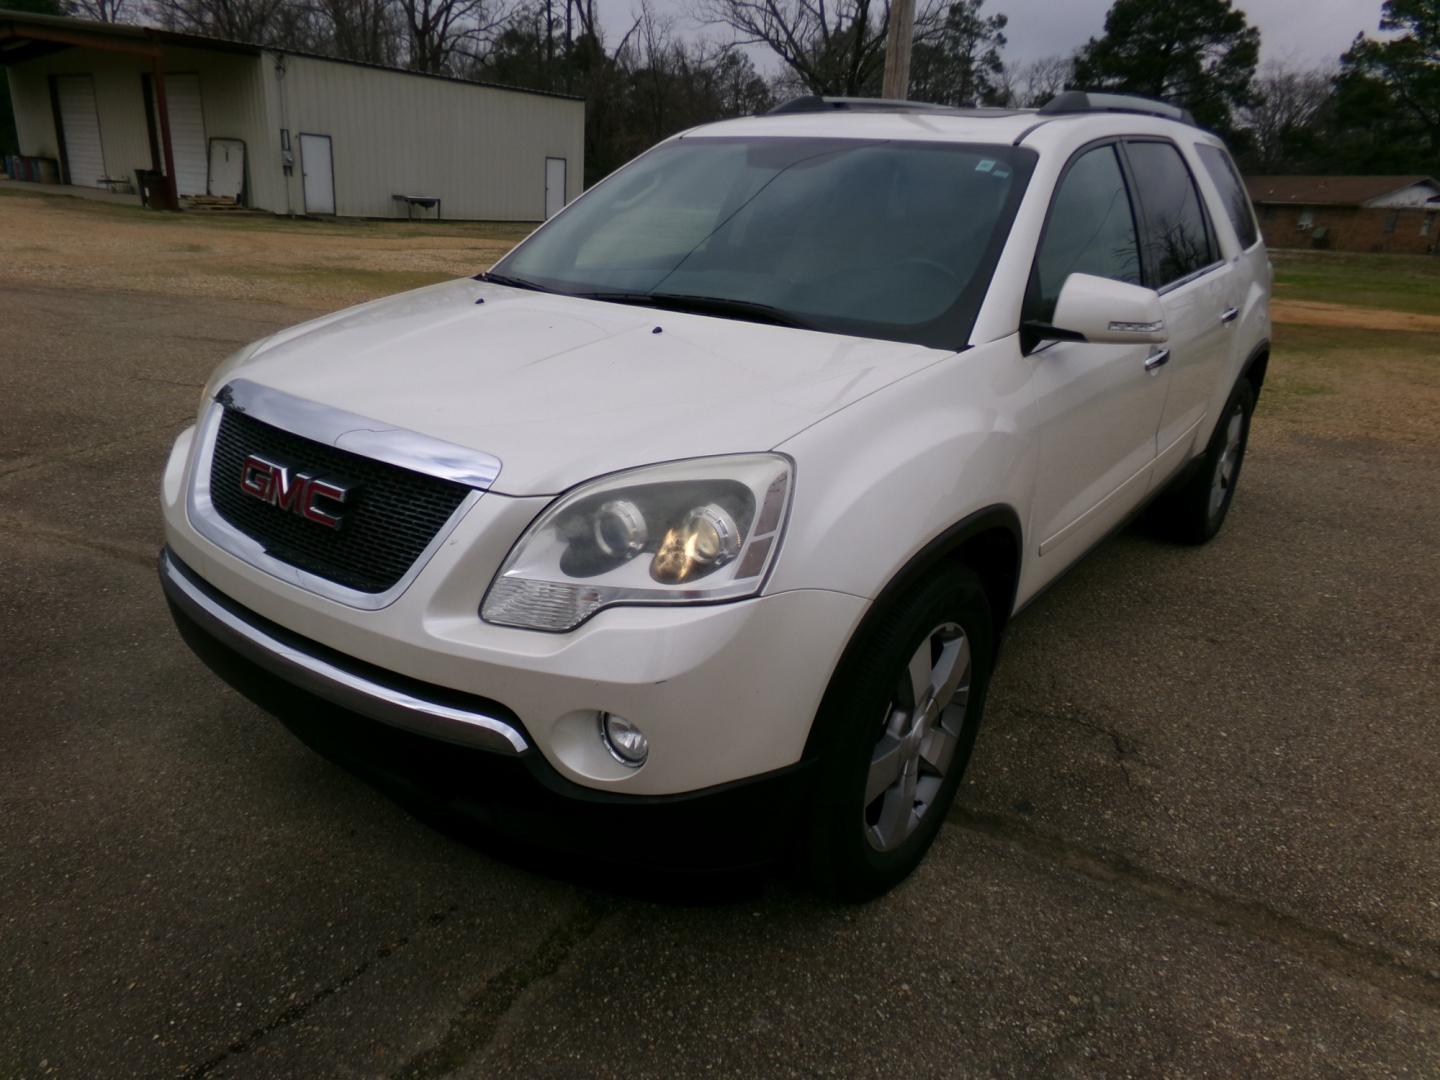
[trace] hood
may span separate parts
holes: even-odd
[[[767,450],[834,411],[947,355],[924,347],[536,293],[463,279],[380,300],[280,332],[263,343],[234,374],[288,393],[493,455],[503,463],[494,491],[514,495],[553,494],[599,474],[677,458]]]

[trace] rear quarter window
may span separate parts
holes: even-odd
[[[1258,242],[1259,235],[1251,202],[1232,161],[1225,151],[1217,147],[1201,144],[1196,147],[1199,157],[1219,192],[1226,212],[1238,238],[1242,249],[1248,249]]]

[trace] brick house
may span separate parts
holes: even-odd
[[[1428,176],[1254,176],[1245,180],[1268,246],[1281,248],[1312,247],[1345,251],[1432,254],[1440,250],[1440,181]]]

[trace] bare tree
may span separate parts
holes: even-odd
[[[123,21],[126,9],[131,6],[127,0],[72,0],[67,6],[71,15],[102,22],[115,23]]]
[[[408,64],[412,69],[429,73],[455,74],[469,61],[473,62],[485,51],[492,37],[505,25],[510,13],[505,7],[492,7],[488,0],[396,0],[408,36]]]
[[[312,6],[321,36],[329,40],[323,42],[324,51],[340,57],[378,64],[396,65],[400,60],[403,36],[393,0],[315,0]]]
[[[1316,125],[1322,110],[1333,93],[1334,68],[1300,69],[1281,61],[1271,61],[1262,66],[1255,84],[1255,101],[1239,111],[1240,126],[1248,132],[1251,158],[1255,168],[1264,173],[1283,171],[1295,155],[1297,140]]]
[[[728,26],[736,35],[735,45],[762,44],[768,46],[809,93],[855,95],[877,91],[883,61],[890,0],[721,0],[699,0],[698,16],[708,24]],[[922,0],[915,13],[916,42],[934,34],[944,0]]]
[[[1017,107],[1030,108],[1042,106],[1065,89],[1073,70],[1073,57],[1054,55],[1033,60],[1007,68],[1006,77],[1011,104]]]
[[[147,13],[163,27],[238,41],[303,49],[314,48],[315,27],[312,11],[292,0],[150,0]]]

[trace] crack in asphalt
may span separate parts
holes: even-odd
[[[383,960],[410,943],[411,936],[400,936],[388,944],[377,947],[372,955],[338,978],[319,989],[308,998],[287,1007],[263,1024],[231,1043],[221,1052],[181,1074],[183,1080],[200,1080],[234,1056],[248,1052],[258,1041],[300,1020],[316,1006],[344,990],[368,973],[376,961]],[[431,913],[426,919],[424,927],[436,927],[459,909],[453,903],[444,911]]]
[[[1380,947],[1353,940],[1338,932],[1319,928],[1264,903],[1232,896],[1193,882],[1177,879],[1139,864],[1123,854],[1086,848],[1008,815],[956,807],[947,823],[1009,844],[1096,881],[1128,887],[1172,909],[1180,910],[1229,932],[1238,932],[1276,945],[1312,963],[1396,997],[1431,1008],[1440,1008],[1440,971],[1421,968]]]
[[[43,455],[8,468],[0,469],[0,479],[4,479],[50,465],[63,462],[127,443],[160,431],[173,430],[178,433],[193,420],[193,413],[188,413],[175,420],[142,428],[130,428],[125,435],[61,452]]]
[[[64,531],[17,521],[12,518],[0,518],[0,532],[30,539],[50,540],[68,544],[90,552],[118,559],[150,569],[156,565],[156,553],[141,552],[130,548],[69,533]]]
[[[1135,783],[1128,763],[1133,760],[1143,765],[1150,765],[1139,753],[1139,741],[1099,722],[1091,720],[1081,714],[1038,710],[1016,710],[1015,715],[1022,721],[1047,721],[1052,723],[1073,725],[1109,741],[1112,747],[1115,761],[1124,777],[1127,788],[1133,788]]]
[[[483,1053],[493,1041],[502,1023],[528,988],[558,971],[578,947],[594,934],[603,920],[619,907],[618,900],[592,894],[582,898],[581,907],[549,933],[534,950],[486,980],[479,990],[465,1001],[437,1043],[418,1053],[389,1076],[391,1080],[436,1080],[449,1075]]]

